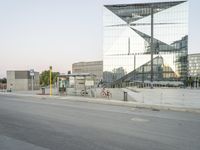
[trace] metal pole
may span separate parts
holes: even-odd
[[[128,55],[130,55],[130,36],[128,39]]]
[[[74,83],[75,93],[75,97],[77,94],[77,90],[76,83],[77,85],[76,81],[77,82],[76,80],[76,76],[74,76]]]
[[[97,77],[93,76],[94,84],[94,96],[96,99],[96,83],[95,85],[96,78]]]
[[[86,96],[86,76],[84,76],[84,96]]]
[[[153,28],[154,21],[153,6],[151,6],[151,88],[153,88],[153,82],[154,78],[152,77],[154,77],[153,68],[153,60],[154,46],[153,40],[154,36],[153,38],[154,34],[154,26]]]
[[[50,97],[52,94],[52,80],[51,82],[52,74],[52,66],[50,66]]]
[[[33,76],[31,76],[32,77],[31,80],[31,85],[32,83],[31,87],[33,92]]]
[[[144,64],[142,67],[142,86],[144,86]]]
[[[135,71],[136,67],[136,54],[134,54],[134,83],[136,79],[135,75],[136,77],[136,69]]]

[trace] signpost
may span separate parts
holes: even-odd
[[[33,84],[34,76],[34,69],[31,69],[30,72],[30,74],[32,82],[32,92],[34,89],[34,82]]]

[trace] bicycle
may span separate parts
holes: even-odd
[[[109,99],[111,96],[112,98],[112,93],[108,90],[107,90],[104,88],[103,88],[100,94],[102,97],[107,97]]]
[[[81,96],[84,96],[89,94],[88,91],[83,90],[80,92]]]

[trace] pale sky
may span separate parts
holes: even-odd
[[[160,1],[158,0],[0,0],[0,77],[6,77],[6,70],[28,70],[33,68],[37,71],[47,70],[51,64],[54,71],[58,71],[62,73],[67,73],[68,70],[71,70],[71,64],[75,62],[84,61],[102,60],[103,20],[103,10],[102,8],[104,4],[119,4],[128,3],[149,2]],[[199,19],[200,9],[200,0],[190,0],[189,15],[190,16],[189,23],[189,53],[200,53],[199,43],[200,35],[200,23]]]

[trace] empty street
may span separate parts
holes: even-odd
[[[196,113],[178,112],[158,110],[142,109],[90,103],[81,101],[70,101],[54,99],[26,97],[4,95],[0,95],[0,149],[3,150],[200,150],[200,114]]]

